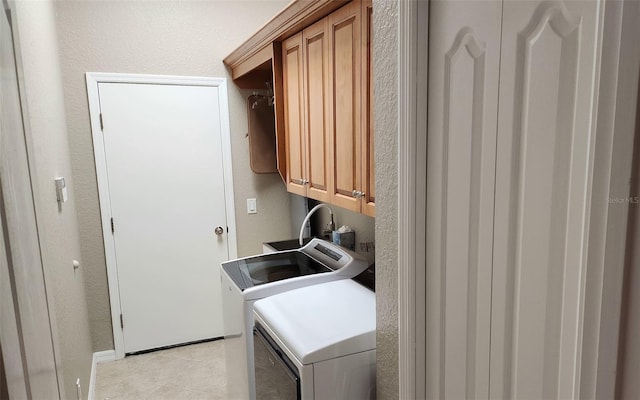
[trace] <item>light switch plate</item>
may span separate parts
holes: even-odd
[[[254,198],[250,198],[248,199],[247,200],[247,213],[250,214],[257,214],[257,200]]]

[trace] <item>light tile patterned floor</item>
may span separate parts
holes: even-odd
[[[180,347],[139,355],[129,356],[122,360],[97,364],[95,400],[131,400],[146,399],[161,400],[165,399],[178,400],[227,400],[224,349],[223,339],[198,344]]]

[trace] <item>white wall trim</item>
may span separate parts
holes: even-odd
[[[222,140],[225,196],[228,233],[228,259],[237,259],[237,247],[236,220],[232,164],[231,139],[228,102],[227,80],[223,78],[218,87],[220,95],[220,116]]]
[[[237,245],[232,163],[230,130],[228,106],[227,78],[195,77],[106,73],[86,72],[86,79],[96,170],[103,236],[105,251],[111,313],[112,327],[116,359],[124,359],[124,336],[119,324],[121,308],[114,240],[110,230],[111,207],[103,138],[100,126],[100,107],[98,83],[126,83],[207,86],[218,88],[220,112],[221,133],[225,191],[225,199],[227,218],[228,234],[227,238],[229,258],[237,258]]]
[[[416,280],[417,276],[416,255],[416,228],[421,225],[416,221],[424,211],[416,209],[417,147],[418,138],[417,125],[417,77],[416,73],[417,61],[417,2],[398,0],[398,176],[398,315],[399,359],[399,399],[416,399],[416,325],[420,323],[416,318]]]
[[[116,360],[116,355],[114,350],[107,350],[93,353],[91,369],[89,385],[88,392],[88,400],[93,400],[95,397],[95,389],[97,368],[97,364]]]

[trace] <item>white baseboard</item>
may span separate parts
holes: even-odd
[[[107,350],[93,353],[91,372],[88,393],[88,400],[94,400],[95,392],[95,387],[97,364],[100,363],[114,361],[116,360],[115,350]]]

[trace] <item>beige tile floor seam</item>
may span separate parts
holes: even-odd
[[[136,400],[140,399],[161,400],[227,400],[226,377],[223,340],[213,341],[126,357],[122,360],[98,364],[96,372],[96,383],[95,400]]]

